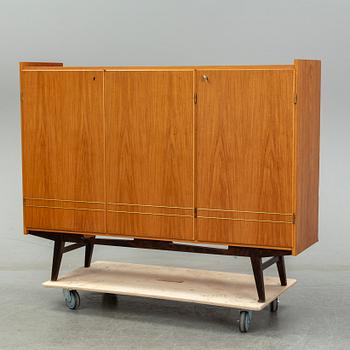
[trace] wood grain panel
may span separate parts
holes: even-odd
[[[23,187],[24,197],[62,200],[94,202],[105,202],[104,179],[104,131],[103,108],[103,72],[37,72],[21,72],[23,168]],[[104,224],[103,214],[93,214],[87,211],[82,214],[60,209],[40,209],[26,209],[24,213],[30,213],[30,218],[25,217],[26,221],[25,226],[40,229],[42,224],[48,227],[42,216],[46,213],[52,229],[65,227],[72,227],[88,229],[88,224],[91,223],[91,231],[100,228],[104,231]],[[68,221],[58,223],[57,218]],[[97,218],[102,222],[94,223]],[[37,222],[34,213],[38,213]],[[77,222],[81,219],[82,223]]]
[[[151,239],[172,240],[182,240],[193,241],[193,217],[173,214],[170,215],[166,214],[142,213],[128,212],[117,212],[107,211],[107,231],[109,234],[122,235],[133,237],[146,237]]]
[[[197,171],[198,185],[197,204],[199,209],[217,209],[287,214],[292,215],[293,121],[293,70],[254,70],[222,71],[202,70],[197,72],[196,82],[198,94],[197,115]],[[214,236],[220,241],[237,242],[233,235],[234,230],[229,228],[230,222],[220,223],[216,221],[210,221]],[[251,224],[252,230],[242,229],[250,238],[246,238],[247,243],[258,234],[257,228],[263,229],[262,236],[267,226],[255,225]],[[211,240],[208,232],[204,224],[202,219],[198,225],[198,239]],[[228,229],[229,233],[219,229],[215,232],[214,222]],[[231,224],[237,228],[243,228],[245,223]],[[209,80],[204,80],[202,76],[207,76]],[[223,235],[219,239],[218,232]]]
[[[266,247],[292,249],[292,237],[293,223],[275,223],[265,222],[224,220],[198,217],[196,222],[198,233],[198,241],[206,242],[219,243],[230,245]]]
[[[198,97],[197,112],[197,120],[198,194],[197,199],[199,208],[233,209],[285,213],[292,213],[292,195],[293,127],[293,71],[198,71],[197,76]],[[203,81],[202,75],[208,75],[208,82]]]
[[[45,67],[49,66],[50,67],[62,67],[64,63],[44,62],[21,62],[19,63],[20,87],[20,93],[21,99],[20,97],[21,111],[21,142],[22,158],[22,162],[23,160],[24,137],[23,128],[24,130],[23,123],[23,86],[24,88],[23,81],[23,76],[22,71],[27,68],[35,67],[40,66]],[[27,231],[25,223],[26,221],[25,216],[25,212],[23,209],[23,230],[26,235]],[[22,190],[23,192],[23,187],[24,179],[25,175],[23,165],[22,168]]]
[[[296,195],[295,209],[296,213],[295,238],[295,246],[293,252],[295,255],[301,252],[314,243],[318,241],[318,205],[319,183],[319,159],[320,137],[320,88],[321,62],[314,60],[295,60],[296,74],[296,82],[297,102],[295,106],[296,130],[296,147],[295,151],[296,159],[295,185]]]
[[[43,230],[64,231],[82,233],[100,233],[105,232],[105,210],[101,209],[77,209],[49,207],[36,207],[24,206],[24,214],[26,219],[25,223],[27,230]]]
[[[105,72],[106,139],[107,169],[107,202],[140,205],[148,205],[152,214],[152,206],[162,206],[186,208],[193,208],[193,73],[189,71],[164,72]],[[176,227],[176,218],[171,219],[147,217],[143,215],[107,214],[107,230],[121,234],[146,235],[153,231],[152,236],[156,235],[163,238],[188,237],[193,233],[179,221],[180,226]],[[165,220],[172,223],[164,225]],[[159,221],[159,228],[154,224]],[[132,232],[131,227],[137,231]],[[186,230],[181,233],[182,228]]]

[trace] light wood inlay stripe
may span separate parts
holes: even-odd
[[[239,221],[254,222],[258,222],[277,223],[284,223],[293,224],[293,222],[291,221],[273,220],[267,220],[261,219],[263,220],[256,219],[252,219],[234,218],[216,217],[210,217],[202,216],[198,215],[197,218],[206,219],[213,219],[222,220]]]
[[[51,201],[68,202],[77,203],[81,203],[98,204],[105,204],[104,202],[98,201],[88,201],[76,200],[64,199],[48,198],[24,197],[24,200],[34,200]]]
[[[159,216],[176,217],[188,217],[193,218],[193,216],[192,215],[180,214],[173,214],[155,213],[141,212],[135,211],[131,211],[113,210],[108,210],[106,211],[116,213],[133,214],[146,215]]]
[[[198,208],[198,210],[213,211],[233,212],[242,213],[262,214],[272,215],[291,216],[294,214],[292,213],[280,213],[276,212],[258,211],[242,210],[230,209],[226,209],[202,208]]]
[[[99,211],[104,212],[105,210],[103,209],[87,208],[83,208],[75,207],[77,208],[71,207],[60,207],[54,206],[36,205],[30,205],[24,204],[25,207],[41,208],[54,209],[72,210],[87,211]]]
[[[131,206],[148,207],[160,208],[175,209],[181,209],[188,210],[192,210],[195,208],[190,207],[186,207],[170,206],[160,205],[144,204],[140,204],[122,203],[118,203],[108,202],[109,205],[126,206]]]

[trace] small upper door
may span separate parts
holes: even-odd
[[[103,72],[91,71],[87,72],[77,71],[33,71],[21,71],[23,172],[24,212],[26,228],[88,232],[105,232],[104,150],[103,97]]]
[[[196,83],[198,95],[198,101],[196,113],[197,185],[196,198],[198,210],[197,231],[197,239],[202,241],[287,247],[291,245],[291,223],[293,219],[292,191],[293,157],[293,69],[276,69],[265,69],[200,70],[196,72]]]
[[[130,71],[106,71],[105,76],[106,149],[107,161],[106,187],[107,191],[107,232],[116,234],[140,237],[193,240],[193,93],[193,70]]]

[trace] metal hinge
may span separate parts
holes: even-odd
[[[197,104],[197,93],[194,93],[194,98],[193,96],[194,100],[194,104]]]
[[[297,94],[295,94],[294,97],[294,104],[298,103],[297,102]]]

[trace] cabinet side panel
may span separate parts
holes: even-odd
[[[296,130],[296,197],[295,210],[296,214],[295,231],[295,246],[292,252],[296,255],[314,243],[318,241],[318,204],[319,182],[319,155],[320,133],[320,82],[321,62],[309,60],[295,60],[296,74],[296,84],[297,102],[295,106]]]

